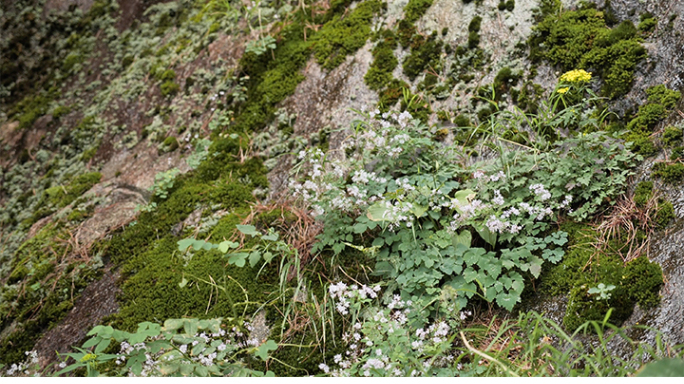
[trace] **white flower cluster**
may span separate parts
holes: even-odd
[[[380,120],[372,123],[366,129],[342,142],[340,149],[344,152],[349,148],[363,153],[356,152],[344,160],[328,159],[319,148],[299,152],[298,159],[305,163],[306,174],[298,181],[291,181],[289,186],[295,196],[300,197],[309,204],[318,216],[331,209],[343,212],[358,213],[369,205],[381,200],[389,184],[388,178],[379,176],[372,171],[372,166],[368,166],[369,155],[377,159],[398,157],[411,142],[411,136],[407,133],[396,132],[396,125],[406,130],[413,119],[409,112],[405,111],[399,114],[389,112],[383,113]],[[404,188],[403,194],[416,189],[406,180],[403,185],[398,185],[398,188]],[[375,110],[369,114],[371,118],[380,117],[380,110]],[[345,182],[347,173],[351,173],[351,185]],[[375,190],[371,194],[370,189]]]
[[[458,211],[453,216],[448,228],[451,232],[455,232],[465,225],[471,224],[476,221],[484,221],[487,228],[490,232],[504,234],[502,233],[518,234],[523,228],[521,221],[526,218],[520,214],[525,212],[531,220],[540,221],[552,216],[555,209],[568,209],[573,198],[567,194],[561,204],[551,201],[552,195],[543,184],[537,184],[529,185],[528,190],[537,198],[539,202],[519,202],[515,205],[506,206],[506,201],[500,190],[494,189],[490,203],[486,203],[478,199],[474,199],[466,204],[461,204],[458,200],[454,199],[442,206]],[[484,182],[497,181],[505,177],[504,173],[500,171],[490,176],[479,170],[473,173],[473,178]]]
[[[380,286],[369,287],[365,285],[361,285],[360,289],[356,284],[349,287],[344,282],[339,282],[329,286],[329,291],[330,297],[337,300],[336,309],[340,314],[344,315],[348,314],[350,304],[350,300],[357,299],[373,299],[377,298],[377,293],[381,290]]]
[[[541,184],[534,184],[529,187],[530,191],[540,198],[541,201],[545,201],[551,198],[551,193]]]
[[[145,377],[163,375],[159,370],[163,362],[179,359],[181,363],[188,364],[195,363],[207,367],[219,364],[232,363],[229,359],[230,353],[219,359],[219,354],[223,352],[231,352],[243,348],[260,345],[259,341],[255,339],[248,339],[238,328],[234,327],[229,331],[221,329],[215,333],[200,332],[192,336],[195,340],[190,343],[177,343],[174,339],[168,340],[179,354],[169,354],[167,350],[162,349],[154,354],[146,342],[133,345],[125,341],[121,343],[120,350],[115,360],[116,365],[123,365],[133,355],[143,353],[146,360],[142,362],[142,370],[139,376]],[[164,334],[152,338],[151,342],[164,339]],[[252,326],[245,321],[244,325],[247,330]],[[203,342],[203,346],[198,351],[195,347]],[[130,369],[127,376],[136,376]],[[220,343],[215,342],[220,339]]]
[[[29,375],[31,372],[29,368],[32,366],[36,367],[39,362],[38,357],[36,351],[25,351],[25,355],[27,356],[25,361],[17,364],[12,364],[6,372],[6,376],[13,376],[16,374],[20,374]]]

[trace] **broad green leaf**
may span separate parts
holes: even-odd
[[[199,239],[195,240],[194,239],[192,246],[194,250],[201,250],[204,246],[207,243],[203,240]]]
[[[454,196],[454,199],[457,200],[459,206],[463,206],[467,205],[475,198],[476,194],[475,192],[469,189],[464,189],[466,190],[457,191]]]
[[[233,264],[239,267],[244,267],[248,254],[246,253],[236,253],[230,255],[228,261],[229,264]]]
[[[242,233],[246,235],[255,236],[260,234],[253,225],[236,225],[236,228]]]
[[[471,248],[470,247],[472,243],[472,234],[467,230],[463,230],[459,233],[455,232],[452,236],[452,240],[453,244],[456,247],[459,243],[467,248]]]
[[[386,221],[389,210],[386,206],[384,202],[379,202],[372,205],[368,208],[367,215],[368,219],[375,221]]]
[[[197,343],[192,349],[192,354],[193,356],[197,356],[204,351],[206,347],[206,343],[202,342]]]
[[[276,232],[271,232],[267,234],[262,236],[262,240],[271,241],[277,241],[278,239],[278,233]]]
[[[271,351],[276,350],[278,347],[277,343],[276,343],[272,340],[268,340],[267,342],[261,345],[256,349],[255,354],[257,356],[263,360],[265,362],[268,358],[268,352]]]
[[[275,256],[276,255],[271,252],[266,252],[262,255],[266,263],[270,262]]]
[[[352,231],[357,234],[359,234],[364,233],[367,229],[368,228],[366,224],[364,223],[357,223],[352,227]]]
[[[475,280],[477,278],[478,274],[475,270],[471,268],[467,268],[463,273],[463,278],[464,278],[466,282],[471,282]]]
[[[108,338],[101,341],[97,346],[94,351],[95,354],[99,354],[105,350],[110,344],[111,343],[111,339]]]
[[[227,253],[228,250],[238,248],[239,244],[234,242],[228,241],[224,241],[218,244],[218,250],[223,253]]]
[[[183,239],[177,242],[179,251],[183,252],[187,250],[193,244],[195,240],[191,238],[185,238],[187,239]]]
[[[518,297],[515,295],[507,293],[502,293],[496,296],[496,303],[510,312],[516,304],[517,300]]]
[[[684,377],[684,359],[678,358],[668,358],[652,362],[642,367],[636,374],[637,377]]]
[[[385,261],[381,261],[376,263],[373,273],[375,275],[381,275],[390,276],[397,272],[396,271],[395,267],[390,263]]]
[[[487,242],[487,243],[493,247],[496,246],[497,239],[497,235],[498,236],[496,232],[492,232],[485,226],[479,228],[475,227],[476,230],[482,239]]]
[[[261,258],[261,253],[258,251],[254,251],[250,253],[249,258],[249,262],[251,267],[253,267],[258,263]]]
[[[409,210],[418,218],[420,218],[427,212],[428,208],[427,206],[421,206],[417,204],[413,204],[411,209]]]
[[[184,319],[184,323],[183,325],[185,333],[190,336],[194,336],[197,333],[198,329],[198,324],[196,319]]]
[[[81,347],[85,349],[90,348],[94,346],[99,343],[102,339],[101,337],[96,336],[86,341]]]
[[[175,331],[183,327],[183,323],[184,323],[183,319],[169,319],[164,322],[164,329],[167,331]]]

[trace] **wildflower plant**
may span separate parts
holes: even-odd
[[[398,295],[392,295],[385,300],[385,304],[381,304],[380,286],[347,286],[343,281],[329,286],[330,297],[336,302],[336,311],[343,316],[349,316],[351,321],[342,336],[347,349],[342,353],[334,356],[332,362],[319,364],[319,368],[327,375],[341,377],[372,376],[376,377],[435,376],[456,376],[460,365],[455,359],[453,344],[454,331],[471,313],[461,312],[459,318],[448,322],[439,320],[426,323],[411,321],[411,314],[419,304],[404,300]]]
[[[110,326],[97,326],[88,333],[91,338],[78,348],[78,352],[65,354],[66,358],[59,366],[63,369],[54,375],[58,376],[85,367],[87,376],[98,376],[102,374],[129,376],[264,376],[264,372],[252,371],[240,360],[246,355],[252,354],[264,361],[268,360],[268,353],[276,349],[278,344],[271,340],[264,342],[249,337],[235,326],[227,330],[222,326],[223,318],[206,320],[190,319],[167,319],[162,326],[156,323],[144,322],[139,324],[137,332],[131,333],[115,329]],[[119,344],[119,353],[105,353],[113,342]],[[118,367],[106,372],[102,369],[111,369],[111,361]],[[271,372],[266,372],[266,376],[272,376]]]
[[[406,112],[381,114],[376,111],[365,115],[365,120],[356,123],[352,134],[344,141],[340,152],[324,153],[319,149],[300,152],[299,180],[291,183],[292,191],[306,202],[324,223],[324,230],[313,250],[340,253],[349,246],[363,250],[375,259],[375,273],[390,281],[388,290],[398,292],[404,300],[422,301],[434,313],[453,314],[465,308],[471,298],[476,295],[510,310],[519,300],[527,278],[537,278],[545,262],[558,263],[564,254],[562,247],[567,241],[567,234],[550,226],[566,214],[580,221],[592,215],[607,200],[622,192],[636,158],[621,142],[602,133],[571,135],[568,139],[559,141],[547,152],[512,150],[505,152],[495,161],[485,161],[463,168],[464,157],[457,149],[433,140],[433,130]]]

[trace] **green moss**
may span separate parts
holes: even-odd
[[[320,33],[313,38],[315,42],[315,56],[318,62],[322,67],[330,70],[335,68],[345,60],[346,56],[353,53],[364,45],[370,34],[370,23],[373,18],[382,8],[382,3],[377,0],[369,0],[360,4],[345,17],[337,16],[327,23],[322,27]]]
[[[414,23],[416,21],[425,14],[425,12],[429,9],[433,2],[433,0],[409,0],[408,4],[404,8],[404,20],[410,23]]]
[[[61,68],[63,72],[68,73],[70,73],[74,67],[78,64],[83,62],[84,61],[84,57],[79,53],[70,53],[64,60],[64,61]]]
[[[602,92],[609,97],[615,97],[625,94],[631,88],[637,63],[646,58],[646,51],[640,43],[633,25],[627,21],[612,30],[606,26],[605,13],[592,7],[586,6],[577,10],[547,14],[535,28],[535,32],[528,42],[531,47],[530,58],[534,61],[545,59],[567,71],[574,69],[590,69],[602,76],[605,82]]]
[[[80,175],[65,186],[57,186],[46,189],[44,197],[49,203],[56,207],[62,208],[70,204],[93,186],[99,182],[102,176],[99,172],[93,172]]]
[[[658,148],[656,146],[647,134],[636,132],[638,133],[629,133],[623,138],[627,141],[632,143],[630,150],[635,153],[637,153],[645,157],[649,157],[654,155],[658,152]]]
[[[657,25],[657,20],[653,15],[649,13],[645,13],[640,16],[640,22],[638,26],[638,30],[643,33],[650,33],[654,31]]]
[[[638,184],[635,189],[634,196],[634,201],[637,207],[644,207],[651,198],[653,189],[653,182],[649,181],[643,181]]]
[[[514,0],[510,0],[506,1],[505,0],[501,0],[499,4],[498,5],[498,9],[501,11],[506,11],[504,10],[511,12],[514,10],[515,6],[515,2]]]
[[[681,98],[680,92],[670,90],[662,85],[658,85],[647,90],[648,99],[646,104],[640,106],[637,116],[628,123],[627,127],[630,131],[651,132],[657,123],[666,117],[669,113],[676,105]]]
[[[684,176],[684,164],[678,163],[672,164],[660,163],[656,163],[653,167],[653,175],[660,178],[667,183],[675,183],[681,181]]]
[[[650,262],[647,257],[643,256],[628,263],[625,268],[622,277],[623,285],[627,287],[627,293],[630,299],[646,309],[654,307],[658,305],[660,301],[659,291],[663,284],[663,276],[661,267],[656,263]]]
[[[563,321],[564,326],[572,331],[588,320],[602,321],[611,308],[612,312],[609,322],[619,326],[632,312],[635,304],[642,306],[654,306],[659,302],[658,293],[662,284],[662,272],[659,264],[649,262],[647,258],[641,257],[624,265],[621,255],[610,252],[602,252],[598,255],[593,246],[596,234],[590,226],[566,222],[561,228],[570,234],[566,254],[560,264],[542,272],[539,295],[566,295],[569,291],[568,304]],[[598,286],[599,283],[615,286],[608,300],[601,299],[598,295],[587,293],[590,288]]]
[[[431,68],[434,70],[438,70],[439,62],[439,58],[442,51],[443,43],[437,39],[437,34],[434,33],[426,40],[422,38],[417,41],[414,41],[410,54],[402,63],[404,74],[412,81],[418,76],[423,73],[426,69]]]
[[[497,96],[503,94],[508,93],[511,88],[516,85],[519,80],[523,75],[520,73],[513,73],[511,69],[507,67],[503,67],[497,74],[494,79],[493,86]]]
[[[681,128],[678,128],[670,126],[666,127],[662,135],[662,142],[667,146],[671,147],[676,145],[681,144],[683,134]]]
[[[674,207],[671,202],[667,201],[659,201],[659,206],[654,218],[654,222],[658,228],[665,228],[671,221],[675,219]]]
[[[670,156],[670,160],[675,161],[679,159],[684,159],[684,146],[678,146],[673,148]]]
[[[63,116],[67,114],[72,110],[69,106],[64,106],[60,105],[53,109],[52,116],[54,119],[58,119]]]
[[[175,70],[169,69],[159,73],[159,71],[155,72],[155,77],[159,80],[166,82],[175,80],[176,76]]]
[[[54,225],[48,225],[32,238],[23,243],[16,252],[11,265],[10,284],[15,284],[20,288],[13,290],[5,286],[1,286],[2,298],[0,302],[0,328],[6,329],[13,322],[18,326],[15,331],[4,336],[0,342],[0,363],[13,363],[25,360],[24,352],[32,350],[36,341],[41,337],[42,333],[61,320],[73,306],[72,296],[76,298],[89,282],[99,275],[82,262],[72,263],[59,274],[54,273],[57,264],[52,253],[65,254],[70,250],[67,245],[68,233]],[[63,259],[60,267],[64,268],[64,264],[71,262]]]
[[[162,96],[166,97],[168,96],[172,96],[178,93],[180,89],[180,86],[176,83],[172,81],[167,81],[163,83],[162,83],[160,87],[161,92]]]
[[[173,136],[169,136],[162,142],[161,147],[161,151],[165,153],[172,152],[176,150],[179,146],[178,140]]]
[[[410,89],[410,86],[406,83],[397,79],[393,79],[387,87],[380,93],[379,98],[380,96],[379,104],[381,111],[385,112],[395,105],[399,99],[403,97],[404,89]]]
[[[403,19],[398,22],[397,28],[397,36],[400,43],[403,48],[408,48],[411,44],[413,37],[416,33],[416,29],[414,24]]]
[[[387,30],[383,34],[383,38],[375,47],[372,52],[373,56],[373,61],[368,71],[364,77],[364,81],[368,85],[370,89],[377,91],[387,86],[393,79],[392,73],[398,64],[398,61],[394,55],[393,51],[397,45],[396,39],[394,35],[391,31]]]
[[[51,101],[56,97],[57,91],[56,89],[50,89],[48,92],[43,91],[27,96],[9,110],[8,116],[17,119],[19,122],[19,128],[22,129],[30,128],[37,119],[47,113]]]
[[[469,24],[468,29],[469,33],[468,40],[468,48],[473,49],[478,46],[480,41],[480,37],[479,33],[482,19],[480,16],[475,16]]]

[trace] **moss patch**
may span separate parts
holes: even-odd
[[[377,91],[387,86],[393,79],[392,73],[398,64],[398,61],[394,55],[393,51],[397,45],[396,36],[389,30],[383,30],[380,36],[380,40],[374,48],[372,52],[373,57],[373,61],[368,71],[364,77],[364,81],[368,85],[370,89]]]
[[[364,45],[366,41],[370,36],[370,23],[373,18],[382,8],[382,3],[377,0],[369,0],[360,4],[350,13],[344,17],[340,16],[336,16],[329,22],[324,25],[319,34],[313,39],[315,42],[315,56],[319,64],[324,68],[329,69],[333,69],[342,63],[349,54],[353,53]]]
[[[663,283],[661,267],[656,263],[652,263],[645,257],[640,257],[626,264],[619,255],[612,252],[595,253],[595,249],[591,244],[594,240],[595,233],[591,227],[574,224],[565,224],[562,229],[569,233],[568,249],[561,263],[545,271],[541,277],[540,294],[556,296],[571,292],[563,323],[571,331],[588,320],[602,321],[611,307],[612,313],[609,321],[618,326],[632,313],[635,303],[645,308],[659,304],[659,290]],[[596,287],[601,283],[616,286],[610,293],[610,299],[601,299],[598,295],[587,292],[591,288]]]
[[[629,20],[612,29],[607,26],[604,12],[596,9],[594,4],[584,2],[580,9],[546,14],[535,28],[535,32],[528,42],[531,48],[530,57],[533,61],[545,59],[565,71],[576,69],[591,70],[603,77],[605,84],[602,91],[607,97],[617,97],[629,91],[633,82],[636,65],[646,57],[646,51],[640,43],[636,28]]]

